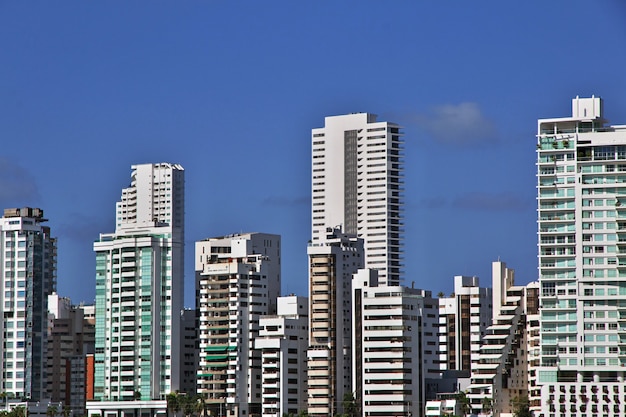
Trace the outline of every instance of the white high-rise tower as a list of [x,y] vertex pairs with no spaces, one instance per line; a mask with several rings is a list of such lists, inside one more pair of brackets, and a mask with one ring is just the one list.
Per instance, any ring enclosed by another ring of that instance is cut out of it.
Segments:
[[[100,401],[163,400],[168,393],[178,390],[180,386],[180,314],[183,309],[184,209],[184,170],[180,165],[165,163],[133,165],[130,186],[122,190],[121,200],[116,204],[116,233],[104,234],[93,244],[96,255],[96,310],[95,399]],[[95,401],[90,410],[102,410],[101,404]]]
[[56,240],[50,236],[50,227],[44,226],[43,209],[27,208],[4,209],[4,216],[0,218],[0,283],[3,289],[0,295],[0,346],[0,388],[7,396],[15,398],[27,398],[37,401],[46,397],[47,380],[46,375],[46,357],[48,310],[48,296],[56,290]]
[[198,312],[198,345],[200,353],[197,375],[197,393],[203,396],[210,414],[221,416],[260,416],[265,402],[263,395],[272,390],[262,385],[263,361],[261,349],[254,346],[261,330],[260,321],[263,317],[276,314],[281,284],[280,236],[266,233],[244,233],[212,238],[196,242],[196,301]]
[[327,228],[341,227],[343,232],[363,239],[365,246],[365,267],[377,270],[380,284],[399,285],[402,264],[402,217],[403,195],[402,180],[403,162],[401,133],[398,125],[387,122],[377,122],[374,114],[356,113],[348,115],[325,117],[325,127],[312,130],[312,242],[316,243],[324,239]]
[[576,98],[572,100],[572,117],[539,119],[537,137],[539,258],[541,349],[537,383],[541,385],[541,416],[559,415],[565,417],[588,414],[619,415],[626,413],[626,267],[626,126],[611,126],[603,119],[601,98]]

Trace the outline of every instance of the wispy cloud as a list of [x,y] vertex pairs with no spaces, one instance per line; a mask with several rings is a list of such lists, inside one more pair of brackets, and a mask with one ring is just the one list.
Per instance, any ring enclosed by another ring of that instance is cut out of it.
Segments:
[[0,204],[4,206],[11,205],[19,205],[30,204],[40,199],[36,181],[29,172],[6,157],[0,157]]
[[472,192],[461,196],[452,201],[452,207],[467,210],[490,211],[527,211],[532,206],[533,200],[526,200],[515,194],[505,192],[501,193]]
[[458,145],[486,145],[497,141],[497,131],[493,122],[484,115],[477,103],[468,102],[457,104],[449,104],[433,107],[430,112],[418,114],[411,117],[412,121],[420,127],[428,132],[436,141],[447,144]]
[[[448,202],[446,198],[442,197],[433,197],[431,198],[425,198],[418,201],[416,205],[417,208],[436,209],[442,208],[447,206]],[[407,208],[411,208],[409,204],[407,204]]]
[[407,204],[407,209],[413,208],[431,210],[449,209],[456,210],[487,211],[526,211],[533,207],[534,200],[531,198],[525,199],[516,194],[504,192],[497,193],[479,192],[469,192],[449,199],[441,196],[436,196],[419,200],[416,204]]
[[303,196],[291,198],[282,196],[269,196],[262,201],[262,204],[268,206],[310,206],[311,202],[311,198]]
[[115,232],[114,231],[115,226],[112,224],[108,224],[100,218],[88,216],[80,213],[69,213],[69,215],[65,217],[72,221],[62,223],[54,227],[55,231],[59,237],[63,237],[68,239],[85,242],[91,242],[98,239],[99,233]]

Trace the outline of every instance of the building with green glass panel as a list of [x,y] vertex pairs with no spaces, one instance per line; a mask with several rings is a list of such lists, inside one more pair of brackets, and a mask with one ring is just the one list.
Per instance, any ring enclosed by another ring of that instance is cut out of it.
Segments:
[[141,401],[164,400],[167,394],[179,389],[181,374],[181,344],[180,319],[183,308],[184,210],[184,170],[180,165],[160,163],[133,166],[130,187],[123,189],[121,199],[116,206],[116,233],[102,234],[94,244],[96,256],[96,332],[94,394],[95,403],[87,403],[91,413],[102,408],[97,401]]
[[604,118],[601,98],[573,98],[571,117],[538,120],[537,145],[538,232],[540,295],[540,364],[537,370],[538,386],[530,389],[534,415],[547,417],[557,415],[564,417],[589,414],[624,415],[626,411],[626,291],[626,126],[610,125]]

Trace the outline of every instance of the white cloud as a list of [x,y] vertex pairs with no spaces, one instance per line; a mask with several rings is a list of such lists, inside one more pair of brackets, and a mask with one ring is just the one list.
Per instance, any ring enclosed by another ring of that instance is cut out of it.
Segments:
[[417,115],[415,119],[418,125],[430,133],[435,140],[444,143],[458,145],[481,145],[491,143],[497,141],[496,129],[492,121],[485,117],[477,103],[469,102],[465,102],[457,105],[450,104],[434,107],[430,113]]

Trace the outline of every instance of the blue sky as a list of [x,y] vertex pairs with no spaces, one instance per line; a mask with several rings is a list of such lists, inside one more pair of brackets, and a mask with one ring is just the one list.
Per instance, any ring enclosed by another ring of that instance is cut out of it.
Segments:
[[620,1],[433,2],[395,1],[300,2],[296,1],[15,2],[0,0],[0,207],[34,206],[43,208],[59,244],[58,291],[74,301],[93,302],[95,282],[92,243],[100,232],[113,232],[115,203],[129,180],[131,164],[167,161],[179,163],[186,168],[186,305],[193,305],[193,241],[235,232],[259,231],[283,235],[283,293],[307,294],[306,244],[310,236],[310,129],[323,126],[325,116],[366,110],[405,127],[405,284],[437,291],[452,292],[454,274],[479,275],[483,285],[490,285],[491,261],[501,258],[517,271],[517,283],[536,280],[535,142],[536,118],[570,116],[572,97],[596,95],[605,98],[605,114],[613,123],[626,124],[626,6]]

